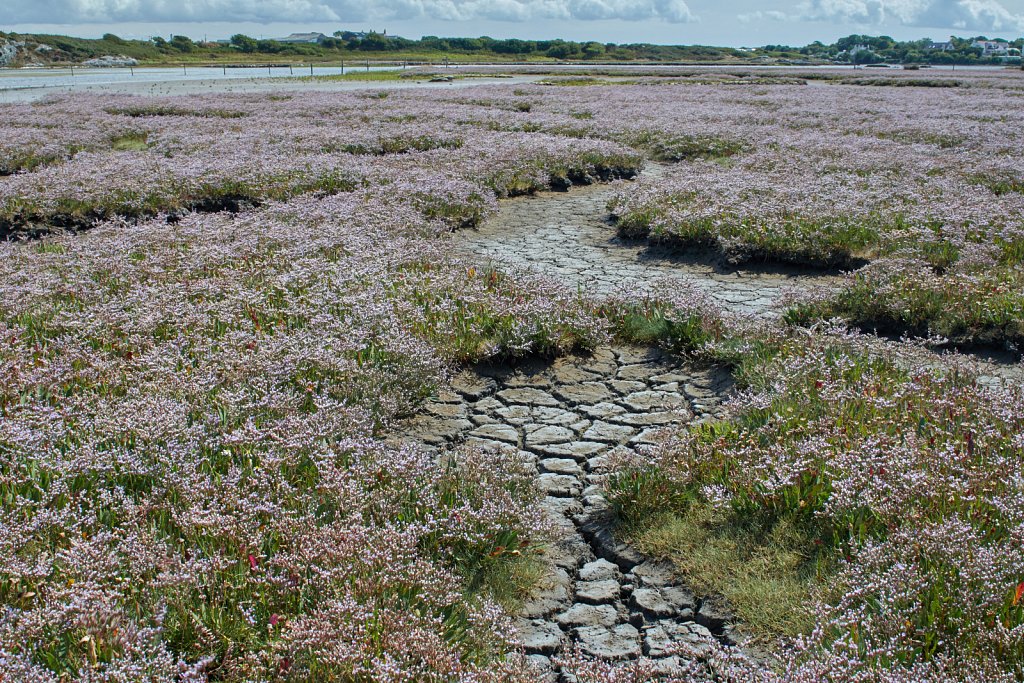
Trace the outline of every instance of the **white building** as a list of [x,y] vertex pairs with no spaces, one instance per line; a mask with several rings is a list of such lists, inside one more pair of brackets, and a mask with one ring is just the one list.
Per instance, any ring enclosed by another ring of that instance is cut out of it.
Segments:
[[1020,52],[1013,49],[1008,43],[1000,41],[986,41],[974,41],[971,45],[972,48],[978,48],[982,49],[982,56],[1006,56],[1010,55],[1012,49],[1017,55]]
[[278,39],[278,42],[287,43],[299,43],[316,44],[321,42],[328,37],[323,33],[314,32],[312,33],[294,33],[284,38]]

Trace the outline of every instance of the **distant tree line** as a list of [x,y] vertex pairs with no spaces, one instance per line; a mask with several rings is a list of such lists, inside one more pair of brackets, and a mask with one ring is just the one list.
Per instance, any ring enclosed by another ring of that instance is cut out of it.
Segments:
[[697,46],[670,46],[646,44],[626,44],[568,41],[559,39],[549,40],[497,39],[486,36],[476,38],[425,36],[418,41],[376,32],[359,33],[348,31],[336,31],[333,36],[323,38],[318,44],[291,43],[268,40],[258,40],[242,34],[233,36],[230,41],[232,46],[243,52],[281,54],[317,54],[326,51],[369,52],[422,52],[514,56],[524,57],[540,56],[558,59],[583,60],[629,60],[640,59],[663,60],[714,60],[743,55],[735,49]]
[[[308,55],[314,56],[332,52],[425,52],[470,55],[496,55],[526,58],[541,56],[555,59],[627,61],[634,60],[669,61],[706,61],[763,56],[801,60],[858,63],[889,62],[898,63],[971,64],[998,63],[1002,58],[984,55],[982,49],[972,45],[977,41],[988,39],[983,36],[940,41],[941,49],[929,38],[911,41],[898,41],[888,36],[849,35],[829,45],[816,41],[803,47],[768,45],[752,50],[710,46],[657,45],[644,43],[621,44],[590,41],[499,39],[483,36],[477,38],[428,36],[415,40],[373,32],[338,31],[316,44],[282,42],[275,40],[253,38],[241,34],[231,37],[230,45],[235,49],[248,53]],[[168,41],[158,38],[152,39],[161,50],[191,52],[196,46],[185,36],[174,36]],[[1022,40],[1007,42],[1008,47],[1021,48]]]
[[[818,40],[805,46],[769,45],[753,49],[690,45],[656,45],[645,43],[618,44],[593,41],[537,40],[426,36],[416,40],[374,32],[337,31],[332,35],[310,43],[257,38],[238,33],[229,40],[215,43],[194,40],[184,35],[157,36],[147,40],[127,40],[108,32],[99,40],[56,35],[20,35],[51,46],[56,50],[46,53],[50,61],[76,61],[106,54],[125,54],[142,60],[169,61],[188,55],[191,60],[216,59],[232,54],[275,55],[328,60],[333,56],[354,53],[445,55],[486,58],[502,57],[515,59],[546,58],[580,61],[629,61],[636,60],[673,62],[747,61],[753,59],[782,60],[794,63],[832,62],[862,64],[881,62],[913,64],[984,64],[1004,61],[1001,56],[986,55],[975,43],[986,40],[984,36],[957,38],[935,42],[930,39],[899,41],[887,36],[850,35],[827,45]],[[1005,43],[1007,47],[1022,48],[1022,39]],[[18,34],[0,32],[0,38],[19,39]]]
[[[965,38],[953,37],[938,41],[927,38],[910,41],[898,41],[888,36],[874,36],[853,34],[828,45],[816,41],[803,47],[796,47],[781,45],[767,45],[759,49],[763,54],[782,58],[855,63],[860,64],[877,63],[926,64],[978,64],[999,63],[1003,61],[1001,56],[985,56],[982,48],[973,46],[976,42],[989,40],[984,36]],[[1022,48],[1022,39],[1005,42],[1008,48]]]

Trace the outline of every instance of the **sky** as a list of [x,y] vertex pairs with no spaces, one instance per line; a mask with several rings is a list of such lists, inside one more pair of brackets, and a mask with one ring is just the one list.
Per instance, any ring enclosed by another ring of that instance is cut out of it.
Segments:
[[900,39],[945,39],[948,35],[1017,38],[1024,34],[1024,0],[702,0],[0,0],[0,30],[97,37],[109,31],[131,39],[176,33],[213,40],[239,33],[268,38],[281,37],[295,31],[377,30],[416,39],[424,35],[585,40],[622,43],[704,44],[740,47],[773,44],[804,45],[818,39],[828,43],[851,33],[884,34]]

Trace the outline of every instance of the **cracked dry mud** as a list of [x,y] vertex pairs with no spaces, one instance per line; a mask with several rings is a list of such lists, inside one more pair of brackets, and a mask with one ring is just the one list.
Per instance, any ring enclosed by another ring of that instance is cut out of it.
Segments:
[[616,452],[656,443],[660,428],[715,417],[732,383],[725,371],[695,367],[652,348],[605,347],[586,357],[566,357],[547,364],[537,360],[519,367],[479,367],[462,373],[406,426],[406,438],[439,447],[462,443],[519,454],[535,468],[537,485],[544,494],[543,505],[559,530],[559,539],[543,551],[550,570],[536,592],[526,600],[516,620],[519,645],[547,671],[552,682],[560,678],[549,657],[577,644],[585,654],[613,660],[629,661],[644,656],[660,661],[666,672],[678,666],[678,648],[684,645],[701,652],[712,638],[730,645],[733,641],[726,614],[713,603],[691,593],[668,565],[648,559],[614,538],[609,507],[600,490]]
[[[545,274],[567,285],[580,287],[586,293],[602,295],[611,293],[626,282],[642,285],[657,278],[668,277],[687,282],[701,289],[728,312],[776,317],[776,307],[786,289],[805,290],[837,287],[840,278],[811,271],[785,269],[763,272],[752,270],[721,272],[713,262],[689,259],[678,251],[619,238],[609,219],[606,203],[618,190],[619,184],[574,185],[568,192],[546,192],[502,202],[496,215],[474,230],[460,231],[456,237],[459,248],[473,256],[502,266],[525,267]],[[641,174],[645,177],[656,177],[670,172],[672,166],[652,164]]]

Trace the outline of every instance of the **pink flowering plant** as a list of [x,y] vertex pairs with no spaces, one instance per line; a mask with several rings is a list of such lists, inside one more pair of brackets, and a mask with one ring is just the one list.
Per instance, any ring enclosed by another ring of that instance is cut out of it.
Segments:
[[1024,395],[1019,388],[993,389],[978,384],[969,365],[950,364],[942,369],[906,361],[917,354],[912,346],[904,350],[865,345],[857,335],[795,331],[769,341],[775,351],[745,374],[750,387],[731,402],[728,419],[704,423],[672,433],[662,444],[612,477],[607,492],[627,528],[641,539],[669,517],[707,509],[720,527],[739,528],[759,538],[791,528],[804,564],[808,598],[817,596],[815,628],[800,636],[787,666],[797,672],[844,661],[844,680],[860,671],[943,662],[996,663],[1002,675],[1019,676],[1024,655],[1020,532],[1024,529],[1018,471],[1024,425]]
[[605,339],[604,326],[575,295],[549,283],[468,269],[431,236],[446,228],[403,199],[352,191],[315,201],[299,199],[242,214],[189,214],[171,225],[162,220],[105,223],[84,234],[2,246],[0,445],[3,493],[0,646],[6,669],[40,681],[102,673],[107,678],[176,680],[180,677],[384,679],[399,671],[415,680],[511,675],[502,613],[487,595],[491,566],[518,561],[545,537],[529,472],[517,461],[469,452],[444,456],[385,445],[378,439],[443,381],[452,361],[581,347]]

